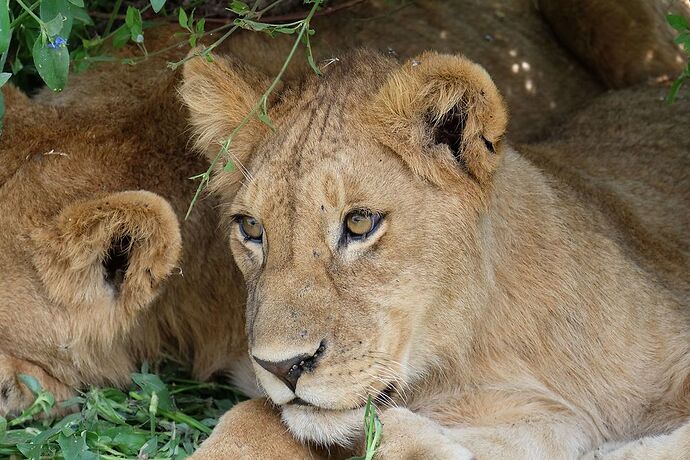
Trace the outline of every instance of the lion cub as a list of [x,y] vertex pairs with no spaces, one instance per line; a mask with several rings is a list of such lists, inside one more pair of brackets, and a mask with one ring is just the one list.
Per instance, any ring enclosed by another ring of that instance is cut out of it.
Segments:
[[[254,120],[236,136],[231,151],[241,173],[218,170],[213,187],[222,200],[232,253],[248,284],[247,327],[251,360],[259,383],[278,411],[256,399],[231,410],[198,454],[198,458],[273,458],[318,455],[305,445],[361,447],[363,407],[369,395],[377,401],[384,427],[380,458],[575,459],[604,444],[661,435],[600,454],[616,458],[690,458],[690,313],[687,308],[687,235],[677,231],[688,213],[690,193],[681,172],[688,156],[671,148],[654,152],[654,158],[637,157],[645,148],[639,139],[617,159],[625,183],[602,188],[597,202],[568,180],[567,162],[545,173],[512,148],[504,138],[508,116],[501,96],[485,69],[459,56],[426,53],[402,64],[377,54],[360,50],[328,68],[323,78],[313,77],[297,89],[283,91],[272,112],[275,132]],[[209,64],[198,58],[187,63],[181,94],[191,113],[199,147],[214,157],[220,143],[240,122],[266,85],[259,73],[228,58]],[[610,203],[637,217],[641,226],[654,225],[680,254],[673,269],[656,271],[655,255],[637,250],[645,229],[619,227],[621,220],[607,210]],[[611,164],[606,150],[572,159],[585,177],[603,181],[600,164]],[[667,168],[669,175],[655,176],[655,166]],[[573,141],[587,146],[586,132]]]

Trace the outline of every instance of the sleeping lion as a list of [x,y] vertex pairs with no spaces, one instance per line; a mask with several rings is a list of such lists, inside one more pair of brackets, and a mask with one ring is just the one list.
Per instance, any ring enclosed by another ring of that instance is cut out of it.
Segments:
[[[428,52],[401,64],[378,53],[359,50],[328,67],[324,75],[282,92],[272,112],[275,132],[255,120],[238,133],[231,148],[237,171],[218,170],[212,188],[223,204],[222,217],[232,252],[248,290],[246,327],[253,370],[270,403],[259,398],[230,410],[195,458],[306,458],[324,455],[323,447],[347,455],[362,448],[363,414],[368,395],[377,403],[384,430],[379,458],[571,459],[588,454],[611,458],[690,458],[690,311],[688,307],[689,190],[687,140],[666,140],[680,125],[653,119],[662,91],[639,89],[594,105],[591,120],[576,119],[562,142],[525,146],[523,155],[504,140],[508,116],[503,100],[485,69],[462,57]],[[181,94],[190,112],[198,147],[213,158],[219,143],[239,124],[263,88],[261,73],[229,57],[210,64],[199,58],[187,62]],[[682,102],[673,115],[688,120],[687,104]]]

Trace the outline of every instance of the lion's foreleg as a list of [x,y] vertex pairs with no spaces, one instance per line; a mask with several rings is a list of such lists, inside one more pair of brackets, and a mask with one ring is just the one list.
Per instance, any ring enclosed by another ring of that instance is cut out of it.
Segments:
[[584,456],[581,460],[667,460],[690,459],[690,421],[669,434],[663,435],[646,437],[627,443],[614,445],[608,444],[600,447]]
[[381,417],[384,426],[380,454],[382,459],[409,459],[414,458],[437,459],[477,459],[510,460],[518,458],[541,459],[567,459],[576,458],[591,447],[591,442],[585,432],[573,421],[556,416],[550,417],[543,417],[492,426],[457,428],[444,427],[430,419],[401,408],[396,408],[384,412]]

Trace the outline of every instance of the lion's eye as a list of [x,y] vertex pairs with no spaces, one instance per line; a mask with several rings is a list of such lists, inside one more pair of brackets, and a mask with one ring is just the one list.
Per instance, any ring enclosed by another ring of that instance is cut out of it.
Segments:
[[367,211],[363,211],[354,211],[348,214],[345,219],[345,230],[348,237],[355,240],[366,238],[368,236],[377,228],[381,220],[381,216]]
[[239,225],[240,231],[246,241],[250,241],[252,242],[259,243],[262,241],[263,233],[263,227],[255,218],[248,216],[241,216],[239,220]]

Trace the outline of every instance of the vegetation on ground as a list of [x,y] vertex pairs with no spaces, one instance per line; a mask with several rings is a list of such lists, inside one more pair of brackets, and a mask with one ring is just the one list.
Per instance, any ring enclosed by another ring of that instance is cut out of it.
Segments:
[[146,364],[138,373],[132,374],[130,387],[126,391],[116,388],[91,388],[76,397],[58,404],[50,393],[41,388],[35,378],[27,375],[19,376],[35,396],[35,401],[19,415],[8,420],[0,417],[0,458],[57,459],[76,460],[107,459],[182,459],[191,454],[210,433],[220,416],[243,398],[235,389],[219,382],[198,382],[189,378],[186,371],[178,365],[165,364],[153,373]]
[[688,56],[688,61],[686,67],[673,83],[669,92],[667,99],[669,103],[674,102],[681,87],[690,76],[690,26],[687,19],[685,17],[678,15],[668,15],[667,18],[668,23],[678,32],[675,42],[683,47],[684,51]]
[[[10,419],[0,418],[0,458],[42,460],[50,459],[79,460],[115,460],[126,459],[149,460],[179,460],[191,455],[208,436],[222,414],[245,398],[235,389],[221,382],[199,382],[189,378],[186,370],[178,365],[167,363],[158,367],[154,372],[145,364],[140,372],[132,374],[130,387],[126,391],[116,388],[92,388],[67,401],[57,403],[52,395],[41,387],[35,378],[21,374],[21,379],[35,396],[34,402],[20,414]],[[352,460],[372,460],[380,442],[382,427],[371,399],[368,400],[364,418],[366,450],[364,455]]]

